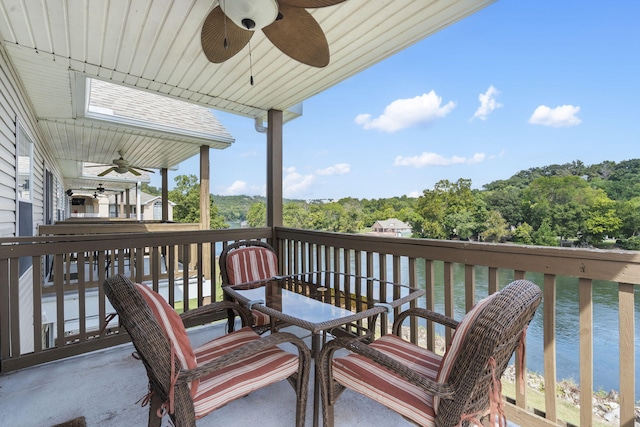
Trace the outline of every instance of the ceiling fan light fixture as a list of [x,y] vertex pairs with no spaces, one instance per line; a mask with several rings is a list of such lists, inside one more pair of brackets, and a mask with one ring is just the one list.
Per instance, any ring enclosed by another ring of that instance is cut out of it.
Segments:
[[220,6],[225,15],[235,23],[239,27],[254,31],[259,30],[269,25],[275,21],[278,16],[278,5],[276,0],[236,0],[232,1],[224,1],[220,2]]

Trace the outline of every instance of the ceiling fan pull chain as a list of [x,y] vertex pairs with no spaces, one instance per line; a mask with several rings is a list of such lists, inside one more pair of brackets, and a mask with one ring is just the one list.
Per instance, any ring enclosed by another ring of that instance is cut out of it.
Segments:
[[252,70],[252,61],[251,48],[251,44],[249,40],[249,51],[250,69],[250,83],[252,87],[254,84],[254,80]]
[[[229,43],[228,45],[227,33],[227,29],[226,14],[223,14],[224,32],[224,37],[223,46],[225,50],[228,49]],[[223,4],[223,10],[224,8],[224,0],[222,0]]]

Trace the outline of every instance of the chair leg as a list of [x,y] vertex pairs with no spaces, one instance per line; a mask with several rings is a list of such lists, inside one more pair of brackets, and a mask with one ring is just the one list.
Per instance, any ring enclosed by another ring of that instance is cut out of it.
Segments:
[[149,412],[148,427],[161,427],[162,422],[162,418],[158,416],[158,410],[161,408],[163,401],[159,394],[156,392],[152,392],[151,399],[149,403]]

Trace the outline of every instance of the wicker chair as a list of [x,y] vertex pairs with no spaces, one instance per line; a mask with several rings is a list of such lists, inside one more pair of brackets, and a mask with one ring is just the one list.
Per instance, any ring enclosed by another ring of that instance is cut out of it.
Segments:
[[[357,340],[340,338],[326,344],[316,361],[320,368],[315,370],[322,389],[324,427],[334,426],[334,404],[346,387],[375,400],[421,426],[453,427],[459,425],[479,425],[482,418],[489,414],[494,421],[506,426],[506,419],[503,412],[500,379],[513,353],[519,345],[524,346],[524,334],[541,300],[541,292],[538,286],[526,280],[516,280],[502,290],[477,303],[460,322],[427,310],[414,308],[404,312],[394,321],[393,334],[385,335],[367,346]],[[402,323],[409,316],[419,316],[455,329],[454,338],[445,355],[441,356],[400,338]],[[352,351],[345,356],[336,358],[334,352],[341,347]]]
[[[224,248],[219,257],[219,263],[223,286],[267,279],[278,275],[278,260],[275,251],[269,244],[255,240],[241,241],[230,244]],[[268,315],[252,310],[252,316],[253,322],[252,326],[257,333],[261,334],[272,329],[271,320]],[[228,331],[232,332],[235,327],[235,316],[233,311],[228,311]]]
[[[196,420],[233,400],[244,396],[250,392],[286,378],[296,392],[296,427],[304,425],[310,363],[310,351],[300,339],[289,333],[276,333],[264,338],[259,337],[250,327],[245,327],[231,334],[227,334],[197,348],[192,349],[182,322],[215,311],[233,309],[240,315],[245,325],[249,323],[250,313],[238,305],[230,302],[218,302],[178,315],[161,296],[145,285],[134,284],[125,276],[117,275],[104,281],[105,292],[118,315],[121,323],[128,332],[140,358],[145,366],[149,381],[149,426],[160,427],[162,420],[158,415],[168,413],[176,427],[194,427]],[[277,345],[285,342],[293,344],[298,350],[298,355],[280,349]]]

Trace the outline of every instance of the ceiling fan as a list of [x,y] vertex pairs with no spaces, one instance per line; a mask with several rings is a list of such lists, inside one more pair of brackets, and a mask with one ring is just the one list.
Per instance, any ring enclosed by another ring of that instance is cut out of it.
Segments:
[[[153,173],[155,172],[141,167],[131,165],[124,157],[122,151],[117,151],[120,157],[117,159],[113,159],[113,166],[101,172],[96,176],[104,176],[112,172],[123,174],[128,172],[136,176],[140,176],[142,174],[138,171]],[[96,165],[99,166],[111,166],[109,165]]]
[[323,31],[319,24],[305,8],[318,8],[335,5],[346,0],[219,0],[219,5],[212,10],[205,20],[201,34],[201,41],[204,53],[212,63],[221,63],[232,57],[248,44],[255,31],[261,29],[269,40],[280,50],[291,58],[308,65],[321,68],[328,65],[330,57],[328,44]]

